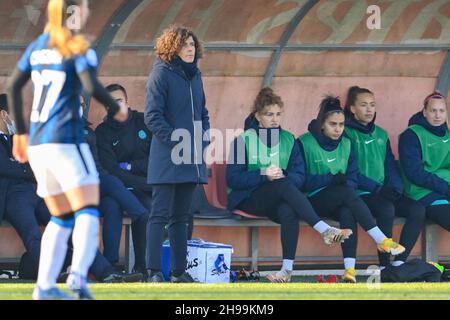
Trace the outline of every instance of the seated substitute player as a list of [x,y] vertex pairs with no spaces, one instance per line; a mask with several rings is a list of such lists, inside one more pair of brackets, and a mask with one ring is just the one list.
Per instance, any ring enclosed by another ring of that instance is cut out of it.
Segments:
[[[119,178],[122,182],[139,200],[149,212],[151,208],[152,190],[151,186],[146,182],[148,161],[151,139],[151,134],[145,125],[143,113],[131,110],[128,104],[128,97],[125,88],[118,84],[111,84],[105,88],[112,96],[120,107],[120,112],[113,116],[109,116],[95,129],[99,159],[102,167],[109,173]],[[135,270],[144,274],[145,279],[147,274],[146,252],[147,244],[147,226],[149,214],[145,214],[145,219],[134,220],[132,224],[133,241],[139,246],[136,251],[136,257]]]
[[[368,207],[381,229],[388,237],[392,237],[392,227],[395,214],[406,218],[399,241],[405,248],[405,252],[396,256],[391,265],[398,266],[405,261],[417,240],[420,234],[425,216],[425,210],[420,203],[403,195],[403,184],[400,172],[393,155],[388,134],[385,130],[377,125],[375,121],[378,110],[374,94],[368,89],[354,86],[349,89],[345,108],[346,120],[345,134],[351,141],[360,171],[358,178],[358,190],[361,197]],[[385,267],[391,264],[389,254],[379,252],[380,267]],[[354,266],[350,267],[345,274],[345,281],[356,282]]]
[[[121,180],[115,176],[108,173],[102,166],[99,160],[97,147],[96,136],[87,119],[87,108],[83,97],[82,101],[81,105],[85,124],[84,130],[86,141],[89,145],[99,174],[100,184],[100,212],[103,217],[103,235],[104,254],[110,263],[117,264],[119,259],[119,253],[122,230],[122,221],[124,211],[133,222],[132,227],[133,244],[136,258],[135,261],[137,267],[140,261],[145,261],[146,247],[146,238],[145,229],[141,228],[141,224],[145,226],[149,214],[148,211],[139,201],[132,192],[127,189]],[[140,236],[139,232],[144,232]],[[147,272],[144,268],[143,272]],[[143,277],[146,278],[146,273]],[[134,269],[140,269],[135,267]]]
[[446,99],[440,92],[434,92],[425,98],[423,105],[423,109],[411,117],[409,121],[409,127],[399,137],[399,156],[402,170],[404,174],[405,192],[411,198],[420,202],[426,208],[426,217],[450,232],[450,133],[447,123],[448,112]]
[[[299,233],[299,220],[303,219],[317,231],[321,234],[326,244],[344,241],[351,234],[351,230],[341,230],[330,226],[319,218],[304,195],[299,190],[304,178],[302,159],[299,153],[299,146],[293,134],[281,128],[280,124],[284,107],[281,97],[275,94],[271,88],[264,88],[259,93],[255,100],[252,112],[249,118],[255,119],[254,125],[249,128],[241,135],[234,140],[227,167],[227,182],[230,189],[228,205],[230,210],[239,209],[255,215],[267,217],[281,225],[281,239],[283,255],[283,264],[281,270],[268,276],[270,282],[290,282],[296,252]],[[246,124],[252,123],[247,119]]]
[[[308,128],[309,132],[299,137],[302,157],[305,164],[306,178],[302,189],[307,195],[313,207],[321,217],[328,217],[340,222],[341,228],[350,228],[356,233],[356,220],[376,243],[379,251],[397,255],[402,253],[405,248],[386,236],[377,225],[369,209],[356,191],[359,171],[350,140],[344,136],[345,120],[344,111],[341,107],[339,99],[332,96],[328,96],[321,101],[317,118],[311,121]],[[342,244],[345,270],[344,279],[348,273],[353,271],[357,248],[356,237],[352,235],[349,239]]]
[[21,164],[14,159],[12,153],[12,142],[15,131],[15,126],[8,113],[8,106],[6,94],[1,94],[0,97],[0,220],[6,220],[13,226],[22,240],[27,253],[29,263],[33,266],[37,266],[39,262],[41,239],[40,225],[46,225],[50,220],[50,215],[43,201],[36,194],[36,186],[34,176],[31,169],[28,164]]

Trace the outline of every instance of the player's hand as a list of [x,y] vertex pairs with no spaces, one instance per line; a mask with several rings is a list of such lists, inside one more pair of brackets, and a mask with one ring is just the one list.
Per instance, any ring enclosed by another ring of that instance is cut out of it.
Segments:
[[17,134],[13,136],[13,148],[12,152],[14,157],[17,161],[21,163],[25,163],[28,162],[28,134]]
[[271,181],[283,178],[284,176],[283,172],[282,171],[280,168],[274,165],[271,165],[271,166],[267,168],[266,172],[268,180]]
[[331,185],[345,185],[347,181],[346,175],[342,173],[338,173],[332,176]]

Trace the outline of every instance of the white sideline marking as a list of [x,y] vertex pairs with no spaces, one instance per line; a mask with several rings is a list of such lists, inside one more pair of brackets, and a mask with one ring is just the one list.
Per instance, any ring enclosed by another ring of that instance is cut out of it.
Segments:
[[[293,276],[308,276],[327,275],[343,275],[344,270],[342,269],[338,269],[340,270],[294,270],[292,273]],[[264,277],[271,273],[275,272],[280,270],[275,270],[277,271],[260,271],[259,270],[260,276]],[[356,270],[357,274],[360,275],[368,275],[367,270],[359,269],[361,270]]]

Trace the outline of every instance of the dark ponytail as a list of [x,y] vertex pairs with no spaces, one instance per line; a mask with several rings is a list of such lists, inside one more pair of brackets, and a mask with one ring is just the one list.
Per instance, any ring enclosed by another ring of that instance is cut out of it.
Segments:
[[374,94],[370,90],[366,88],[362,88],[358,86],[351,86],[348,91],[346,102],[344,110],[345,110],[345,114],[347,117],[352,116],[354,115],[352,114],[350,106],[355,105],[358,95],[361,94],[365,93]]
[[341,106],[341,103],[338,97],[327,95],[321,102],[319,107],[319,111],[317,116],[316,119],[316,128],[315,128],[317,132],[320,132],[322,127],[326,120],[329,116],[335,113],[343,113],[343,110]]

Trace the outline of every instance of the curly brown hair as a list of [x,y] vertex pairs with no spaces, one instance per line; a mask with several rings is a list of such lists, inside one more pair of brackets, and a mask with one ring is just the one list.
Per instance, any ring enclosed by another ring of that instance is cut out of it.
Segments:
[[252,109],[251,114],[261,113],[267,105],[268,106],[273,105],[277,105],[281,108],[283,108],[284,104],[280,96],[276,95],[273,90],[269,87],[264,87],[266,88],[261,89],[256,98]]
[[163,31],[162,35],[157,39],[156,48],[156,53],[163,61],[168,62],[172,61],[177,55],[181,50],[187,39],[192,35],[195,45],[195,60],[202,58],[203,54],[203,48],[200,42],[195,34],[189,29],[183,26],[177,25],[172,25]]

